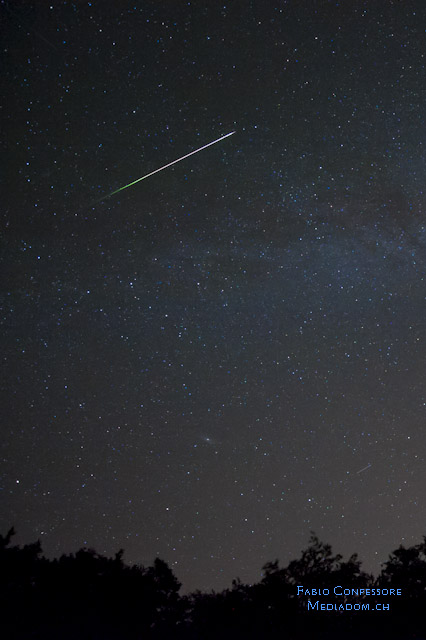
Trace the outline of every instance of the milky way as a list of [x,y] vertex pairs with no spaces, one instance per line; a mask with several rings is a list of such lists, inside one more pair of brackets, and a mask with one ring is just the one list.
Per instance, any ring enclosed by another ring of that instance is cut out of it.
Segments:
[[[2,40],[4,108],[2,140],[8,157],[2,184],[2,355],[4,359],[1,530],[16,526],[20,543],[39,539],[50,557],[86,546],[111,555],[123,546],[127,561],[148,564],[158,555],[169,563],[187,590],[229,587],[234,577],[254,583],[266,561],[294,559],[307,544],[311,530],[341,554],[358,552],[366,570],[375,571],[397,545],[417,543],[425,532],[425,294],[426,227],[424,221],[425,128],[423,3],[335,3],[286,2],[264,5],[197,7],[188,2],[175,7],[149,1],[136,8],[90,3],[15,6],[12,13],[3,2]],[[137,180],[146,167],[162,167],[226,132],[237,131],[230,139],[121,193],[119,186]],[[98,202],[111,189],[117,189],[114,199]]]

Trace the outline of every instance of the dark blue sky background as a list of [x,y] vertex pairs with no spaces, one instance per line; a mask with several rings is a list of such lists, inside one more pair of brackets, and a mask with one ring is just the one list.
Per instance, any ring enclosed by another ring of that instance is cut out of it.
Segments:
[[[426,227],[424,223],[426,10],[423,2],[305,2],[147,2],[1,2],[2,176],[2,419],[1,530],[16,526],[19,543],[41,538],[44,551],[51,556],[88,546],[108,555],[124,547],[127,561],[149,564],[157,554],[168,562],[186,589],[224,588],[237,576],[248,583],[259,579],[262,564],[278,557],[284,565],[306,547],[311,530],[345,556],[357,550],[366,570],[375,571],[397,545],[417,543],[426,532],[424,489],[426,482],[425,293]],[[98,198],[234,130],[237,134],[101,203]]]

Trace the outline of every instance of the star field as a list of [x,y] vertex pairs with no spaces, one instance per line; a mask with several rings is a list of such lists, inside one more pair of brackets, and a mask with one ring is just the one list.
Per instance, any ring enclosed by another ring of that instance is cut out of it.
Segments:
[[[186,589],[225,588],[236,576],[253,583],[268,560],[290,561],[306,546],[311,529],[342,554],[358,552],[366,570],[376,571],[396,545],[417,543],[425,533],[425,454],[426,226],[424,222],[426,12],[422,2],[320,2],[173,4],[148,1],[141,4],[108,2],[0,3],[3,107],[2,238],[2,427],[1,530],[16,526],[19,543],[40,538],[46,553],[52,556],[86,546],[111,555],[123,546],[128,561],[148,565],[156,555],[167,561]],[[236,135],[100,203],[105,195],[235,129]]]

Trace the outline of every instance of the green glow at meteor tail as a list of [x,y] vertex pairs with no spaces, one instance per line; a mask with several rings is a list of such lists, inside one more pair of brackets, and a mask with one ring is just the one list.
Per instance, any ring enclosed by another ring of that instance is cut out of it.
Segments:
[[145,179],[150,175],[152,174],[149,174],[136,180],[112,192],[107,197],[113,196],[114,195],[141,181]]
[[220,141],[234,134],[235,130],[221,137],[216,140],[205,145],[187,154],[180,158],[169,163],[164,166],[159,168],[140,178],[124,186],[117,189],[110,193],[106,196],[102,197],[98,202],[110,197],[128,188],[149,177],[179,162]]

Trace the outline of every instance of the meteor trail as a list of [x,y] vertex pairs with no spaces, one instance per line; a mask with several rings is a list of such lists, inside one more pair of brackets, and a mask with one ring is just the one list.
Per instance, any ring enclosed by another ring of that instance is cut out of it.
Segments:
[[368,465],[365,467],[356,472],[358,474],[368,469],[372,466],[369,462]]
[[171,162],[160,168],[155,170],[140,178],[120,188],[101,198],[103,200],[112,196],[157,173],[181,161],[222,140],[236,133],[233,131],[203,146],[198,149],[191,152],[176,160]]

